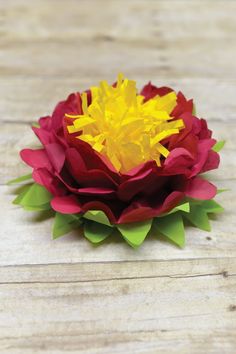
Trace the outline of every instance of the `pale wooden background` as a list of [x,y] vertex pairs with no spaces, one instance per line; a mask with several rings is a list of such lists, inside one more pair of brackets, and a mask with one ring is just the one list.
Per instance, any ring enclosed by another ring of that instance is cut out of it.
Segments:
[[[120,353],[236,353],[236,221],[234,211],[236,207],[236,99],[236,1],[180,1],[120,0],[94,1],[0,0],[0,203],[0,352],[9,354],[22,353],[94,353],[107,354]],[[33,145],[35,140],[29,128],[32,121],[50,112],[57,101],[63,99],[71,92],[86,88],[102,79],[113,81],[119,71],[136,80],[140,86],[150,79],[157,85],[170,85],[195,99],[199,115],[206,117],[217,138],[228,140],[222,155],[221,169],[210,175],[218,186],[230,188],[230,192],[220,195],[217,199],[226,207],[226,213],[213,221],[213,230],[210,235],[190,227],[187,231],[187,245],[183,251],[152,236],[135,252],[124,243],[113,240],[96,249],[75,232],[56,241],[50,239],[51,221],[39,221],[35,213],[27,213],[11,204],[12,190],[4,185],[7,180],[27,172],[27,168],[20,162],[17,153],[21,147]]]

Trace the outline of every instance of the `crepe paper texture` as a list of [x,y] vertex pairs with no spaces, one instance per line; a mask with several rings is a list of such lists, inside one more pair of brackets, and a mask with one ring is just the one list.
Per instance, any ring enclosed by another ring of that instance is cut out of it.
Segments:
[[196,116],[196,110],[192,100],[188,100],[181,92],[177,93],[169,87],[157,87],[148,82],[139,93],[135,81],[129,80],[120,73],[116,82],[112,86],[103,80],[98,87],[93,87],[82,93],[73,93],[64,101],[58,102],[51,116],[42,117],[32,128],[42,145],[40,149],[23,149],[20,153],[22,160],[33,169],[31,173],[13,180],[9,184],[25,183],[13,203],[22,206],[25,210],[42,212],[54,217],[52,234],[55,239],[75,229],[83,230],[84,236],[92,243],[99,244],[113,234],[119,235],[133,248],[140,246],[149,234],[160,235],[181,248],[185,243],[185,225],[190,224],[203,230],[210,231],[209,215],[223,211],[222,207],[213,199],[217,193],[217,187],[207,180],[203,173],[218,168],[220,159],[219,152],[224,146],[224,141],[216,141],[208,127],[206,120]]

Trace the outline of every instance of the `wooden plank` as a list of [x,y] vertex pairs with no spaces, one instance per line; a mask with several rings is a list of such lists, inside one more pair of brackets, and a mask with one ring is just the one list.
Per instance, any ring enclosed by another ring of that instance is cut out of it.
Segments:
[[40,78],[44,77],[48,78],[58,76],[62,78],[86,76],[99,79],[114,77],[121,68],[129,76],[136,77],[138,72],[140,77],[143,76],[150,78],[160,75],[170,78],[194,77],[195,78],[201,77],[205,78],[213,76],[217,78],[226,79],[234,78],[234,61],[231,60],[236,56],[236,50],[234,46],[234,41],[230,39],[226,40],[221,43],[221,50],[225,53],[223,62],[218,54],[219,49],[218,47],[219,43],[217,39],[206,40],[202,39],[193,43],[189,40],[174,41],[169,45],[155,36],[155,40],[148,46],[145,40],[138,42],[117,41],[108,41],[94,39],[90,41],[83,39],[77,39],[61,41],[34,41],[30,42],[20,41],[7,42],[2,41],[0,57],[1,57],[0,75],[5,78],[10,76],[23,78],[27,76]]
[[[161,75],[168,77],[214,77],[231,79],[235,70],[234,58],[236,54],[234,43],[234,35],[236,28],[234,17],[236,7],[235,2],[227,2],[227,12],[222,11],[225,2],[185,1],[134,1],[129,2],[119,1],[82,1],[78,4],[75,0],[69,1],[66,6],[61,2],[36,1],[34,6],[29,6],[27,0],[14,2],[2,4],[2,31],[0,53],[1,62],[0,73],[2,77],[16,76],[51,77],[72,77],[76,74],[80,77],[105,78],[113,76],[122,68],[128,75],[151,77]],[[224,53],[224,60],[222,60],[220,53]],[[185,16],[176,16],[182,12]],[[106,7],[106,11],[99,10]]]
[[6,353],[30,352],[32,349],[37,352],[56,353],[78,352],[83,353],[121,353],[125,352],[138,353],[161,353],[164,349],[171,353],[218,353],[222,352],[233,353],[236,343],[235,332],[236,328],[235,315],[235,297],[232,299],[232,292],[235,287],[235,276],[210,275],[203,277],[185,278],[163,278],[116,280],[98,282],[41,284],[15,284],[0,286],[1,292],[1,310],[0,341],[1,349]]
[[35,0],[33,6],[26,0],[10,0],[0,2],[0,8],[2,16],[1,23],[2,40],[35,40],[40,39],[45,40],[52,39],[67,40],[81,38],[94,38],[98,39],[104,36],[108,41],[113,39],[132,40],[138,42],[144,39],[149,45],[155,37],[168,41],[188,39],[193,40],[206,39],[216,39],[222,42],[226,39],[234,39],[235,22],[234,14],[236,10],[236,5],[234,1],[209,1],[167,0],[158,1],[148,0],[135,0],[130,1],[122,0],[117,1],[103,0],[67,0],[66,7],[64,1],[52,0]]
[[[2,121],[29,122],[35,121],[41,116],[51,114],[57,102],[65,99],[72,92],[81,91],[98,84],[100,79],[106,79],[111,83],[115,80],[120,68],[99,78],[87,77],[78,72],[75,78],[60,77],[54,78],[31,78],[27,77],[21,78],[10,77],[4,78],[0,78],[1,93],[0,98],[0,118]],[[177,79],[174,74],[171,79],[155,71],[149,74],[142,74],[142,70],[138,75],[132,74],[131,78],[137,80],[137,86],[141,89],[144,84],[151,80],[158,86],[169,86],[178,91],[182,91],[189,99],[194,98],[198,115],[205,117],[210,120],[221,120],[227,123],[235,119],[235,114],[236,110],[235,101],[236,79],[218,79],[213,77],[208,79],[202,78],[183,78]],[[124,74],[128,74],[124,67]]]
[[106,262],[102,260],[98,262],[82,262],[62,264],[57,264],[11,265],[0,266],[0,284],[18,284],[23,283],[27,284],[42,283],[71,283],[94,282],[123,280],[162,278],[183,278],[206,277],[222,275],[223,277],[236,276],[236,257],[226,258],[179,259],[159,260],[146,261],[144,260],[120,261]]

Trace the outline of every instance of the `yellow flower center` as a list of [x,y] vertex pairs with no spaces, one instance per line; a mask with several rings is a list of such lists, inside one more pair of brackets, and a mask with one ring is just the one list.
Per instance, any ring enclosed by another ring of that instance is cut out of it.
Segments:
[[161,164],[161,156],[167,157],[169,152],[161,143],[162,140],[174,134],[178,134],[184,126],[182,119],[174,120],[170,115],[176,104],[177,97],[175,92],[169,93],[161,97],[157,96],[145,102],[143,96],[137,94],[136,82],[123,78],[123,74],[119,74],[116,87],[109,86],[106,81],[102,81],[99,87],[91,87],[92,100],[91,104],[87,106],[87,97],[86,93],[82,93],[82,103],[83,115],[72,115],[66,114],[67,117],[73,118],[73,125],[67,125],[69,133],[74,133],[79,132],[77,138],[82,140],[91,145],[93,149],[106,156],[118,171],[122,172],[126,172],[132,168],[146,161],[155,160],[159,167]]

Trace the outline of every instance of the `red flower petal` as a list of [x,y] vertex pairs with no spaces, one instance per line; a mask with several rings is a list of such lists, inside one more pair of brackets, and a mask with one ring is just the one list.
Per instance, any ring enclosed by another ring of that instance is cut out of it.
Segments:
[[192,169],[192,172],[190,176],[191,177],[195,176],[201,172],[203,167],[207,160],[209,151],[214,144],[216,142],[212,139],[204,139],[206,140],[201,140],[198,142],[197,149],[197,158]]
[[206,180],[201,178],[202,177],[194,177],[196,178],[190,180],[187,185],[185,192],[186,196],[193,198],[204,200],[208,200],[214,198],[217,192],[217,189],[213,184]]
[[64,164],[65,160],[65,153],[63,148],[61,145],[54,143],[53,144],[49,144],[45,145],[45,148],[49,158],[54,168],[57,172],[60,172]]
[[146,201],[142,206],[142,202],[136,202],[131,204],[128,208],[124,210],[118,221],[118,223],[128,223],[146,220],[167,212],[177,205],[182,198],[184,197],[184,192],[175,191],[171,193],[170,193],[166,199],[164,200],[163,204],[156,207],[148,206],[148,204]]
[[56,107],[52,115],[52,126],[53,130],[57,131],[62,128],[62,125],[64,117],[66,113],[77,114],[82,114],[82,105],[81,98],[79,93],[74,93],[69,95],[66,101],[59,102]]
[[46,149],[40,149],[36,150],[30,149],[23,149],[22,151],[21,149],[20,155],[23,161],[30,166],[34,168],[43,168],[45,167],[49,169],[50,170],[51,169],[51,165],[47,154],[45,150]]
[[[104,171],[99,169],[96,164],[93,166],[97,168],[95,169],[88,170],[83,158],[81,156],[80,152],[73,148],[69,148],[66,152],[67,163],[72,175],[82,187],[97,187],[114,188],[117,184],[113,179],[108,173]],[[88,158],[89,160],[89,155]]]
[[143,101],[146,101],[158,95],[159,96],[163,96],[173,91],[174,90],[168,87],[159,87],[159,88],[151,84],[151,82],[148,83],[148,84],[144,86],[140,93],[141,95],[145,97],[145,100]]
[[127,201],[133,198],[136,194],[140,192],[144,192],[146,190],[148,191],[150,185],[152,185],[157,178],[156,174],[152,172],[154,172],[154,168],[156,164],[152,161],[150,165],[150,163],[146,163],[135,176],[128,179],[122,183],[120,185],[118,189],[118,196],[121,200],[126,201]]
[[76,198],[72,195],[68,195],[70,196],[56,197],[55,197],[51,200],[51,204],[52,208],[56,211],[64,214],[79,213],[81,212],[81,208],[79,203]]
[[207,160],[202,168],[201,173],[205,172],[218,168],[220,161],[220,155],[216,152],[212,150],[211,149],[208,153],[208,155]]
[[35,134],[38,138],[39,140],[43,145],[51,143],[55,141],[55,140],[51,132],[41,128],[32,127],[32,129]]
[[94,187],[89,187],[85,188],[80,188],[77,190],[78,194],[83,195],[100,196],[98,195],[105,196],[110,196],[115,194],[115,193],[114,189],[105,188],[99,187],[98,188]]
[[177,104],[173,111],[172,110],[172,115],[176,117],[178,117],[184,113],[188,112],[192,114],[193,108],[193,100],[186,100],[185,96],[181,93],[183,92],[178,92],[177,97]]
[[39,169],[35,169],[33,172],[32,176],[36,183],[37,183],[43,186],[51,193],[55,196],[58,196],[65,195],[67,192],[63,185],[55,176],[55,175],[50,172],[45,168],[41,168]]

